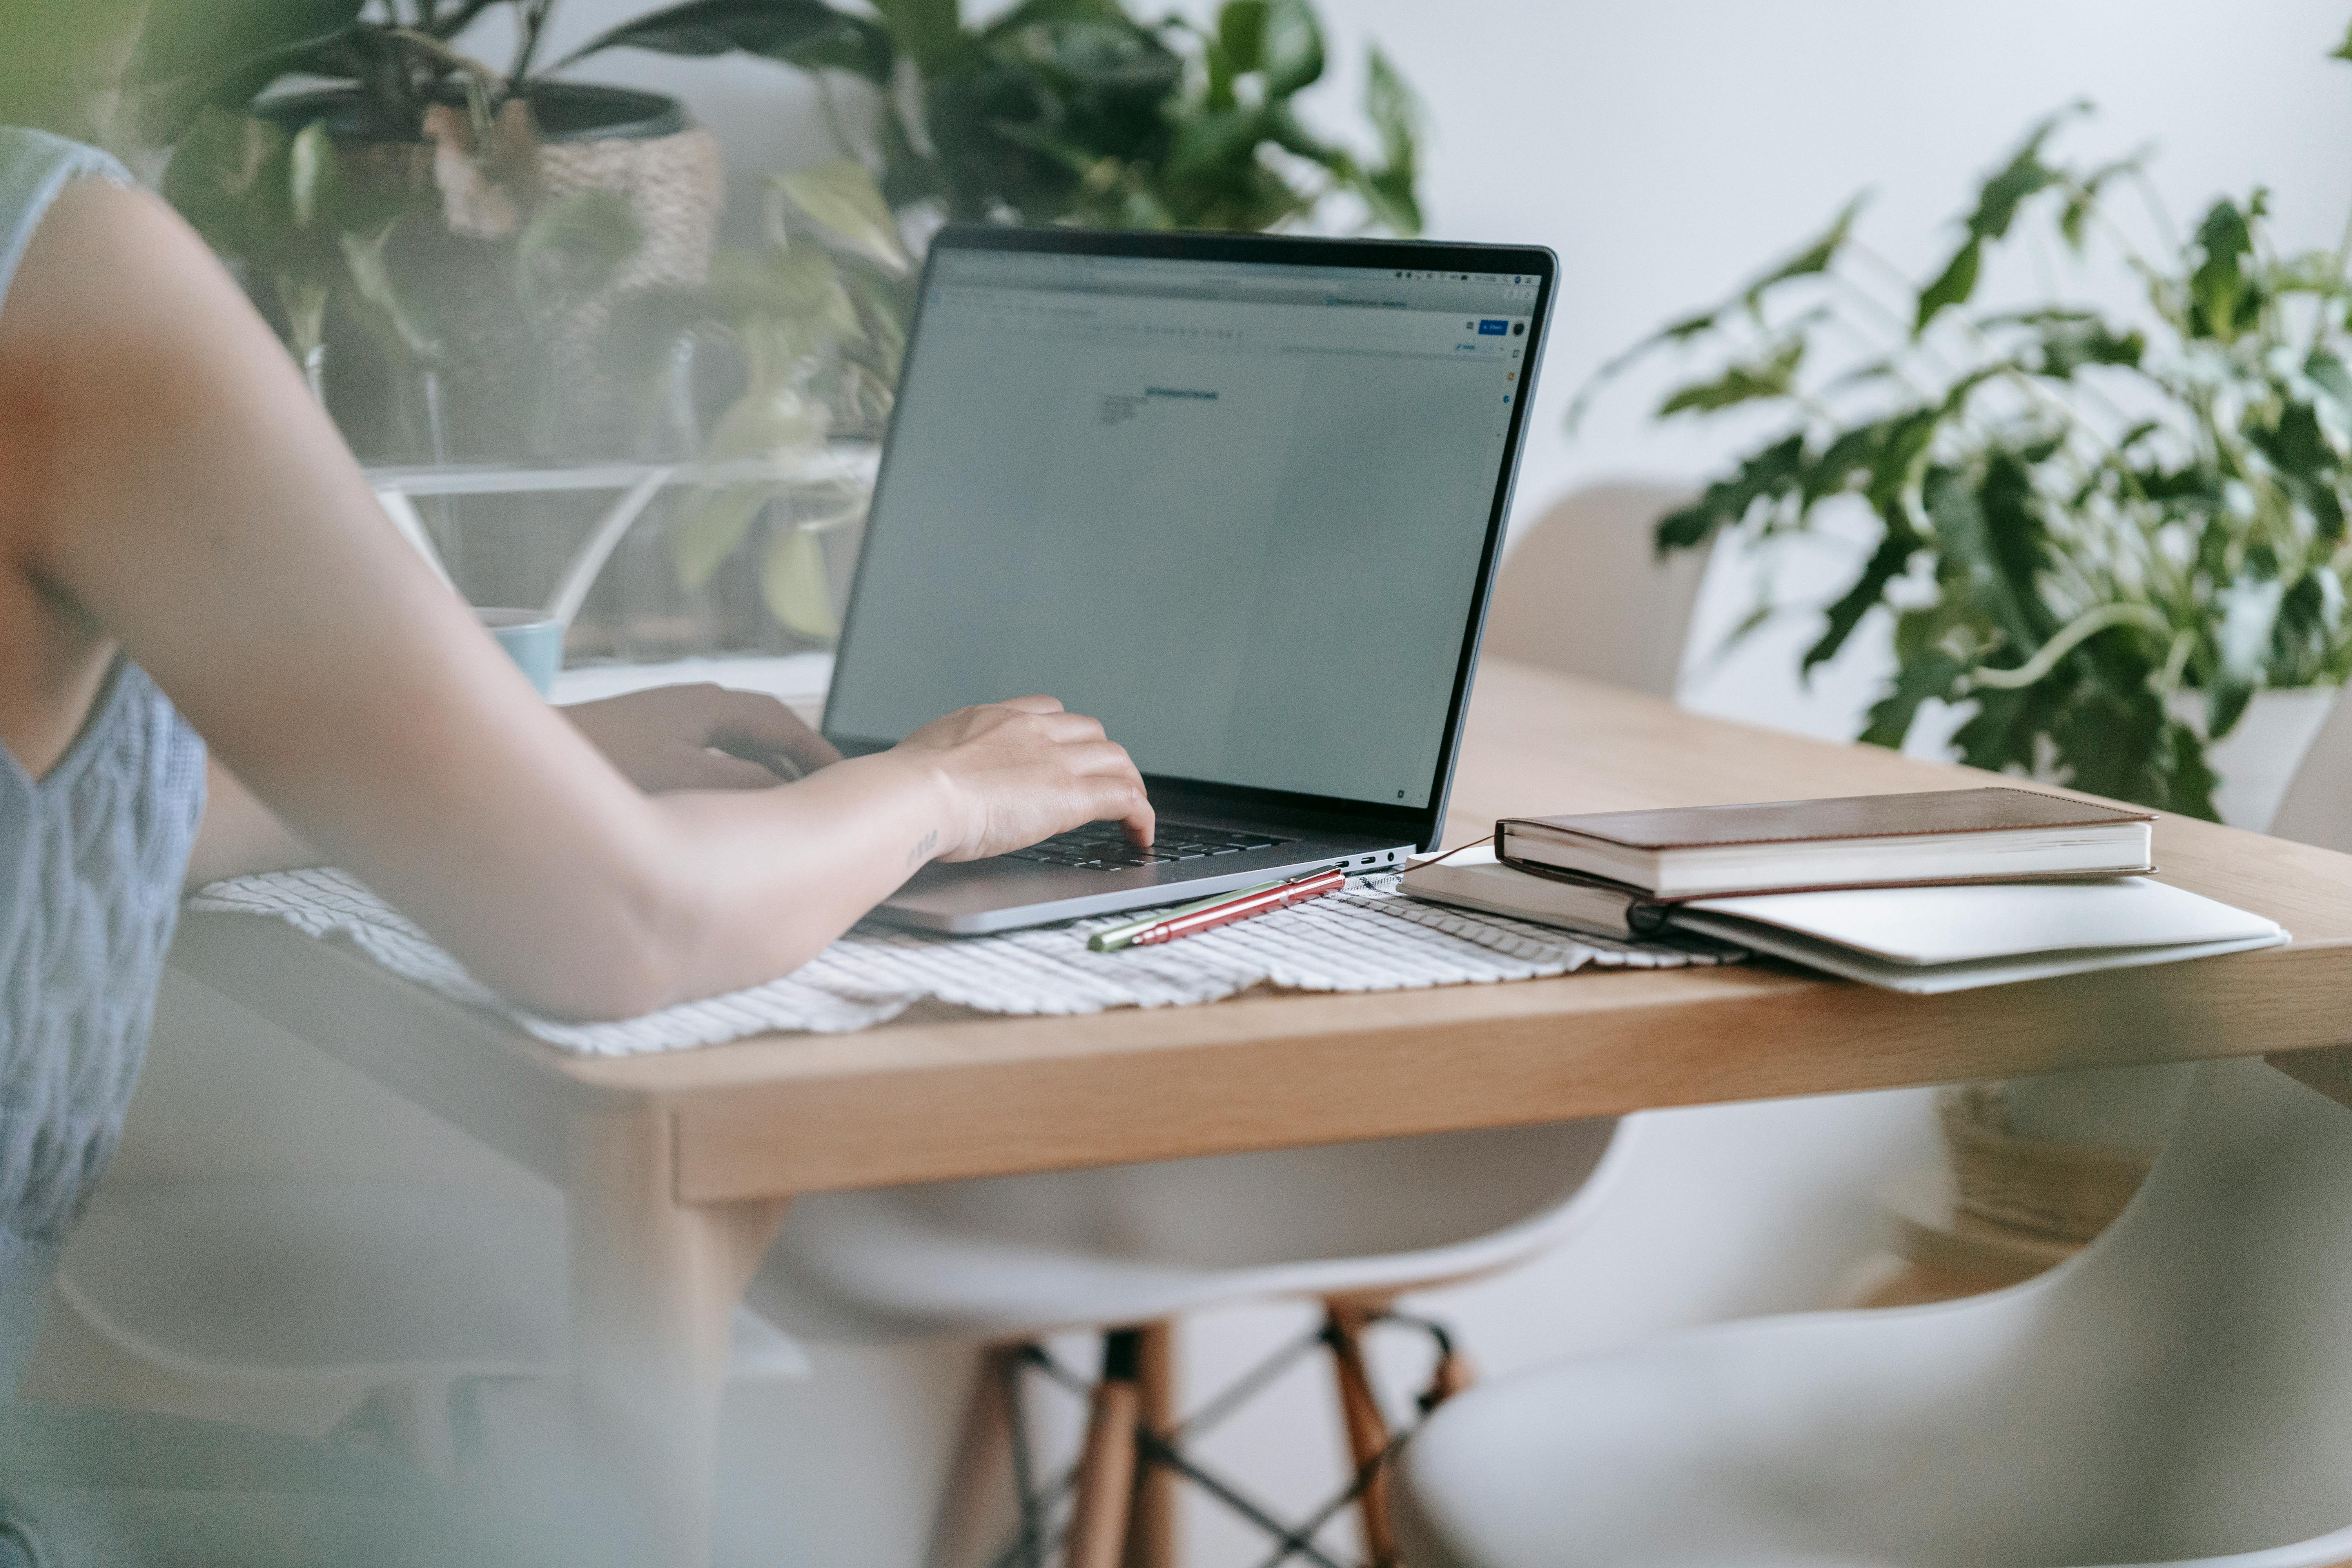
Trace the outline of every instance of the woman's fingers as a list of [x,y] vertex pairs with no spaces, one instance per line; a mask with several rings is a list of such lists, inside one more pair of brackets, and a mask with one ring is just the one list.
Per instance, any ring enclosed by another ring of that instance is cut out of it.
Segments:
[[1090,821],[1118,820],[1136,844],[1149,845],[1157,824],[1138,770],[1125,750],[1107,738],[1098,720],[1066,711],[1053,697],[1036,695],[960,710],[925,726],[901,742],[902,749],[925,755],[953,788],[963,826],[941,852],[942,858],[963,860],[1004,853]]
[[1149,847],[1153,842],[1156,830],[1156,813],[1138,778],[1132,782],[1111,780],[1092,820],[1117,820],[1122,824],[1130,841],[1139,847]]
[[773,697],[702,683],[648,689],[562,710],[626,776],[647,792],[767,787],[802,776],[839,760],[839,753]]
[[839,750],[798,718],[783,702],[767,695],[713,687],[709,689],[709,744],[734,756],[765,765],[786,778],[801,776],[841,760]]

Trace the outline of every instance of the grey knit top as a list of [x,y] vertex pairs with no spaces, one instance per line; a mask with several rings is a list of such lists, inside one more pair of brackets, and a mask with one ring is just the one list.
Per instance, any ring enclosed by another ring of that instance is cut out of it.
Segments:
[[[139,668],[119,661],[69,751],[38,781],[0,747],[0,1402],[8,1398],[35,1331],[65,1234],[113,1150],[145,1047],[161,968],[204,799],[204,749],[198,738]],[[60,189],[78,177],[125,178],[119,165],[96,151],[37,132],[0,128],[0,307],[32,231]]]

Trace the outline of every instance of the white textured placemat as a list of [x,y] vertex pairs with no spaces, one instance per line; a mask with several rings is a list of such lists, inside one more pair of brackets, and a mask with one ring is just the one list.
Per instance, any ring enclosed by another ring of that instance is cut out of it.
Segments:
[[545,1042],[583,1054],[621,1056],[715,1044],[772,1031],[848,1032],[885,1021],[926,996],[1001,1015],[1083,1014],[1122,1005],[1155,1006],[1214,1001],[1263,983],[1303,991],[1362,992],[1537,978],[1591,966],[1652,968],[1717,963],[1742,954],[1698,937],[1630,943],[1420,903],[1397,893],[1393,875],[1352,879],[1346,891],[1161,946],[1097,954],[1085,946],[1090,931],[1136,918],[1133,913],[986,937],[953,939],[865,921],[786,979],[619,1023],[569,1025],[520,1011],[499,999],[395,910],[342,871],[317,869],[243,878],[205,887],[188,904],[194,910],[275,916],[318,938],[340,932],[384,967],[461,1002],[499,1012]]

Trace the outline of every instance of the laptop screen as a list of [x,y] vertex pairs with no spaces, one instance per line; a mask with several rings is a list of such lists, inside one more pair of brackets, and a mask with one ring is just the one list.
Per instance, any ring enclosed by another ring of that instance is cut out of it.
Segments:
[[1419,809],[1431,805],[1517,406],[1533,358],[1539,279],[1532,275],[941,247],[932,256],[826,718],[834,735],[887,742],[958,706],[1041,691],[1100,720],[1145,773]]

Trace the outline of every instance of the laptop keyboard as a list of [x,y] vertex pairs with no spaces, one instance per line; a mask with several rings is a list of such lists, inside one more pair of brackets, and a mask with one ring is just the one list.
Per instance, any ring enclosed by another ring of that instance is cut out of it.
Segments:
[[1063,868],[1087,869],[1121,869],[1198,859],[1275,847],[1294,841],[1260,833],[1206,827],[1162,820],[1158,824],[1155,844],[1141,849],[1128,842],[1123,828],[1118,823],[1097,823],[1061,834],[1001,858]]

